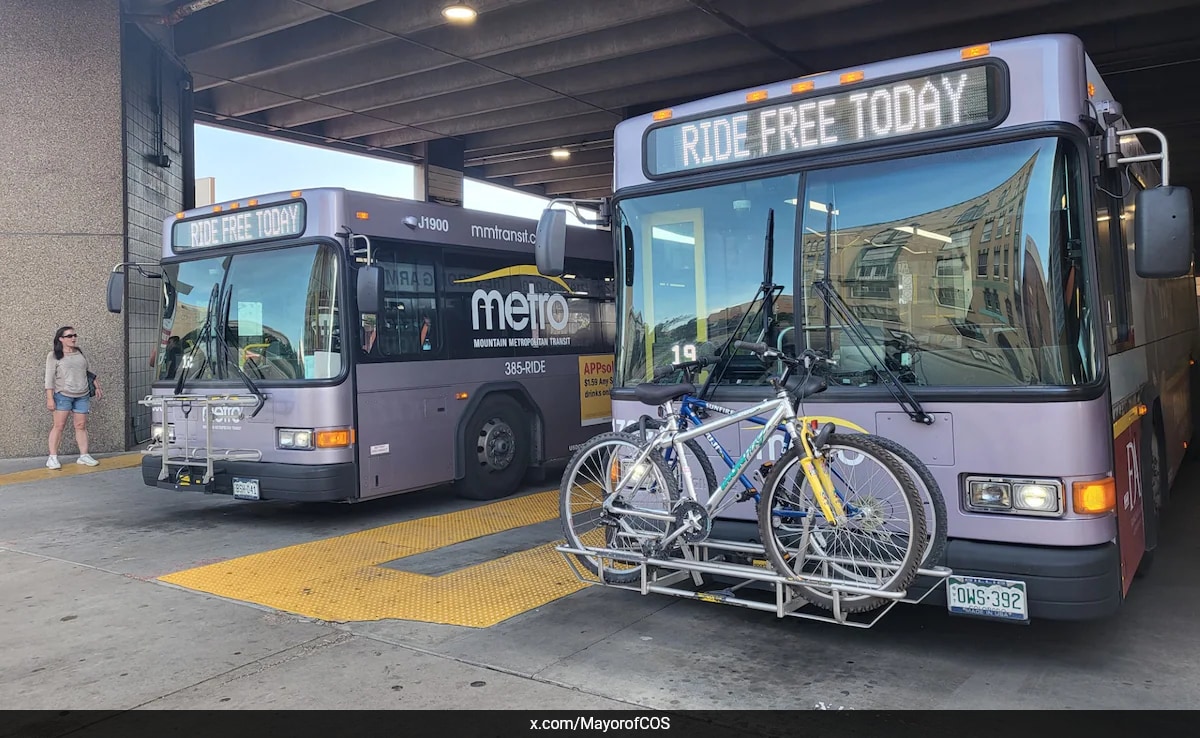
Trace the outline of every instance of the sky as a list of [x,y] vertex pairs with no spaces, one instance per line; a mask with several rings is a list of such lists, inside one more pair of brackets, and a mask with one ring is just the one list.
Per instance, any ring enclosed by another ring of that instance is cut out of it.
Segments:
[[[195,127],[195,175],[197,179],[211,177],[215,179],[215,197],[218,202],[276,192],[317,187],[341,187],[382,195],[412,199],[414,195],[414,165],[328,149],[197,123]],[[548,199],[475,180],[464,179],[464,208],[474,209],[537,219]],[[570,214],[567,222],[575,222]]]

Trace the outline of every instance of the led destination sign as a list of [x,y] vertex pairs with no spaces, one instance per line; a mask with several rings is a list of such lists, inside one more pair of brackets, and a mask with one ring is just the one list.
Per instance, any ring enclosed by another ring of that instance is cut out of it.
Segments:
[[985,64],[830,93],[793,98],[783,102],[675,123],[652,129],[647,135],[646,170],[652,177],[822,150],[859,143],[923,134],[927,135],[989,124],[1001,114],[1002,80],[999,66]]
[[217,247],[257,241],[297,236],[304,232],[306,211],[304,201],[294,201],[251,208],[241,208],[176,222],[172,229],[172,243],[176,250]]

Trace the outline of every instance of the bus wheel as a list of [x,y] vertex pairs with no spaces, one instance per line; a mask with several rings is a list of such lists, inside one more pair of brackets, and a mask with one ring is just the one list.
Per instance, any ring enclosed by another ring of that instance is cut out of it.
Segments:
[[528,467],[530,452],[529,438],[530,424],[524,411],[516,401],[504,395],[494,395],[485,399],[471,416],[466,429],[465,445],[461,452],[465,463],[465,474],[458,486],[458,495],[469,499],[490,500],[509,496],[517,490]]

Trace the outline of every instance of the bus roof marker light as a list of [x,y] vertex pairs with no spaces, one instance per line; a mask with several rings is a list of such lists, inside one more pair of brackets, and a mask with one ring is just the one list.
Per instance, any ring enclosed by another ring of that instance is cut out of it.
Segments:
[[252,199],[248,200],[248,206],[253,207],[253,206],[257,206],[260,202],[256,199]]
[[296,198],[300,198],[303,194],[301,190],[297,190],[290,193],[291,197]]
[[363,220],[369,220],[369,213],[365,211],[357,211],[355,214],[356,219]]
[[653,112],[652,117],[653,121],[661,121],[670,119],[673,114],[673,110],[668,108],[669,109],[664,109]]
[[468,399],[469,395],[467,392],[459,392],[455,394],[455,400],[464,400]]
[[815,87],[815,82],[811,80],[808,80],[795,83],[791,86],[791,92],[794,94],[812,91]]
[[864,71],[859,70],[859,71],[848,72],[840,75],[839,80],[839,84],[849,84],[862,81],[865,77]]
[[961,58],[965,60],[990,55],[990,44],[980,44],[961,49]]
[[474,21],[477,16],[477,12],[473,8],[461,3],[457,3],[444,7],[441,12],[444,18],[453,23],[469,23]]
[[767,90],[763,89],[764,90],[757,90],[746,94],[745,99],[747,103],[753,103],[768,99],[769,95]]

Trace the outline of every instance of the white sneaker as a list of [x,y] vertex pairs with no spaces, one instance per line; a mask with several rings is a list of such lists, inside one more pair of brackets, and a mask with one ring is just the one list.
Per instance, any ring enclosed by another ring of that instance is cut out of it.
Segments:
[[78,464],[90,466],[97,466],[99,462],[92,457],[88,454],[84,454],[79,456],[76,463]]
[[52,470],[56,470],[61,469],[61,465],[58,460],[57,456],[49,456],[46,462],[46,467]]

